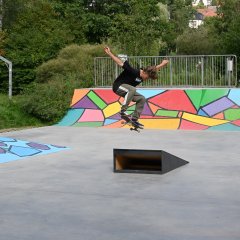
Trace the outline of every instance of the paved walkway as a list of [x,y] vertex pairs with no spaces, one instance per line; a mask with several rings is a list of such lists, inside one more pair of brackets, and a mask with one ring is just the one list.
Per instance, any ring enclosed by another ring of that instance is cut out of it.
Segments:
[[[123,129],[59,127],[55,126],[4,133],[0,137],[9,137],[24,140],[70,147],[71,149],[46,155],[29,157],[22,160],[6,163],[0,165],[0,239],[7,240],[122,240],[235,240],[240,240],[239,220],[240,216],[240,150],[239,146],[240,132],[196,131],[176,131],[144,130],[140,134]],[[164,175],[142,174],[127,174],[113,173],[113,148],[150,149],[164,150],[190,162],[186,165]]]

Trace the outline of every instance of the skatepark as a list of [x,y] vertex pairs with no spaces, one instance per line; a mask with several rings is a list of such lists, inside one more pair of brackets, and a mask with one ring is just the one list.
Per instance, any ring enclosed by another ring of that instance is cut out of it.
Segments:
[[[240,214],[239,207],[240,192],[239,165],[239,121],[237,117],[239,96],[237,92],[229,89],[213,95],[217,98],[209,98],[207,92],[198,92],[193,105],[177,105],[173,108],[173,102],[165,102],[165,108],[157,104],[158,98],[163,102],[161,95],[165,91],[155,92],[153,96],[148,95],[148,102],[142,119],[146,128],[139,133],[130,131],[127,126],[121,126],[115,114],[119,99],[112,101],[98,90],[85,89],[83,94],[74,95],[70,109],[62,121],[53,126],[1,133],[1,196],[0,200],[1,212],[1,224],[0,239],[19,239],[24,240],[37,239],[81,239],[88,240],[125,239],[138,240],[142,239],[205,240],[236,240],[240,238],[239,221]],[[165,174],[117,173],[113,172],[113,151],[115,149],[162,150],[190,162]],[[188,97],[196,94],[189,93]],[[97,100],[96,96],[103,98]],[[179,103],[183,103],[179,97]]]
[[240,150],[239,145],[240,141],[240,1],[186,0],[173,1],[155,0],[144,1],[94,0],[0,0],[0,193],[0,240],[240,240]]

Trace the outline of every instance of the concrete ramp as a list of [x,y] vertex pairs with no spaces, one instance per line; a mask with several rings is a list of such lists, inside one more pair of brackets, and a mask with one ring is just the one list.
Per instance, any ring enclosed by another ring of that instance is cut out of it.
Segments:
[[[137,89],[140,94],[144,95],[147,100],[141,118],[138,120],[148,129],[170,129],[174,130],[178,129],[193,130],[228,130],[226,131],[240,130],[240,89],[225,89]],[[92,89],[75,89],[71,105],[66,115],[57,125],[62,126],[79,126],[113,128],[128,127],[122,125],[119,113],[123,99],[115,94],[110,88],[96,88]],[[132,102],[127,111],[130,115],[134,110],[136,104]]]

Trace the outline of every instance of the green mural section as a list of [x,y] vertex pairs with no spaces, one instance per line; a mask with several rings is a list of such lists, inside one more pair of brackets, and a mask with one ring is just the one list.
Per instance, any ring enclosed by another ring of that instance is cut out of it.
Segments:
[[203,91],[205,90],[196,90],[190,89],[192,90],[187,90],[185,91],[188,96],[190,99],[193,105],[196,109],[199,109],[203,95]]
[[201,89],[202,95],[200,102],[201,106],[204,106],[214,101],[223,97],[223,96],[227,96],[227,95],[229,91],[229,89],[203,89],[202,91]]

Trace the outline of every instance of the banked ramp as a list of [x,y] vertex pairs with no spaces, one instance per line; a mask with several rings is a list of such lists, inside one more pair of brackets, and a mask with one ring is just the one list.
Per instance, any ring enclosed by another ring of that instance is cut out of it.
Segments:
[[[165,129],[206,130],[225,130],[227,131],[240,130],[240,89],[225,89],[138,89],[137,91],[147,99],[140,119],[138,120],[144,125],[146,129]],[[123,126],[119,113],[123,99],[115,94],[110,88],[96,88],[92,89],[75,89],[70,108],[64,118],[56,125],[63,126],[75,126],[80,127],[84,126],[91,127],[118,128],[128,126]],[[132,102],[127,111],[130,115],[134,110],[136,104]]]

